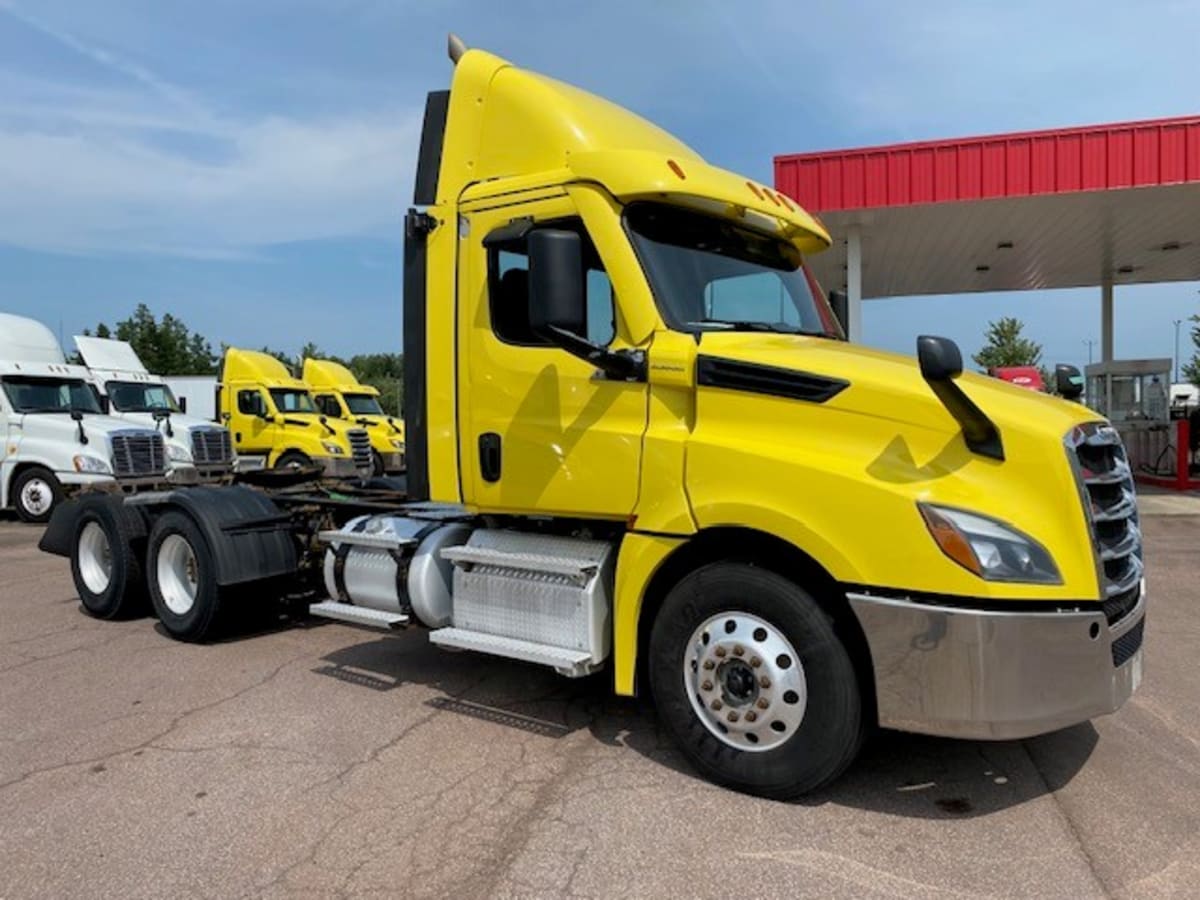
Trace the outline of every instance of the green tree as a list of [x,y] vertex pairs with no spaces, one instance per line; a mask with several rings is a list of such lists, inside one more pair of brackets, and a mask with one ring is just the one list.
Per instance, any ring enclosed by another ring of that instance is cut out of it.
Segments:
[[[103,322],[97,325],[94,333],[96,337],[117,339],[127,341],[150,372],[162,375],[208,375],[216,373],[217,357],[213,354],[210,343],[198,333],[193,334],[181,320],[168,313],[159,322],[145,304],[139,304],[131,316],[117,323],[115,329],[111,329]],[[91,329],[84,329],[84,335],[92,335]]]
[[1004,317],[997,321],[989,323],[985,336],[985,342],[983,348],[973,356],[975,363],[985,370],[998,367],[1021,366],[1037,366],[1041,360],[1042,348],[1040,344],[1021,336],[1024,325],[1020,320],[1013,317]]
[[1191,335],[1195,351],[1190,361],[1182,366],[1183,377],[1196,386],[1200,386],[1200,315],[1192,315],[1189,320],[1194,324],[1191,330]]

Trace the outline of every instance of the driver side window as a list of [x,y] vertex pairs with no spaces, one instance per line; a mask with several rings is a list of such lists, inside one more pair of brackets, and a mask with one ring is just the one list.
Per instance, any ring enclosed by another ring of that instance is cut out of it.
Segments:
[[[526,237],[490,247],[488,260],[489,310],[493,332],[502,342],[523,346],[548,347],[550,343],[532,331],[529,318],[529,263]],[[591,343],[607,347],[615,337],[615,298],[611,282],[595,248],[579,219],[541,223],[546,227],[565,228],[578,231],[583,239],[582,251],[585,271],[586,337]]]
[[237,400],[239,413],[246,415],[259,416],[263,414],[265,410],[265,405],[262,396],[259,391],[251,389],[238,391]]

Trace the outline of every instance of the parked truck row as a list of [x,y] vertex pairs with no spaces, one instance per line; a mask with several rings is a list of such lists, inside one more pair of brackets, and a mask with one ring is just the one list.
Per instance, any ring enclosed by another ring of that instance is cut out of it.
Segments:
[[0,457],[0,508],[13,508],[25,522],[45,522],[61,499],[86,488],[130,492],[182,485],[231,483],[237,473],[264,467],[308,469],[328,478],[366,478],[404,471],[404,428],[380,409],[377,390],[359,383],[345,367],[331,361],[304,359],[305,380],[294,378],[284,365],[268,354],[231,348],[226,351],[218,378],[184,381],[206,415],[189,415],[187,398],[177,399],[168,378],[149,372],[127,341],[78,335],[74,340],[83,365],[70,365],[52,331],[34,320],[0,314],[0,409],[6,418],[4,452]]
[[[1140,682],[1145,604],[1141,542],[1130,471],[1116,431],[1085,407],[963,371],[958,347],[941,337],[919,338],[917,360],[853,345],[804,258],[831,244],[821,223],[771,187],[717,168],[669,134],[618,106],[451,39],[452,88],[429,94],[404,249],[405,482],[331,488],[284,469],[254,473],[253,484],[184,487],[136,496],[86,495],[58,508],[40,545],[69,559],[83,605],[97,617],[124,615],[147,593],[165,631],[180,640],[205,640],[239,607],[286,598],[318,615],[385,629],[423,625],[435,645],[523,660],[574,678],[605,669],[617,694],[651,693],[664,725],[699,770],[721,784],[772,797],[795,797],[839,776],[872,725],[957,737],[1011,739],[1046,732],[1117,710]],[[278,370],[249,355],[226,360],[220,403],[240,454],[253,430],[306,437],[310,460],[333,439]]]

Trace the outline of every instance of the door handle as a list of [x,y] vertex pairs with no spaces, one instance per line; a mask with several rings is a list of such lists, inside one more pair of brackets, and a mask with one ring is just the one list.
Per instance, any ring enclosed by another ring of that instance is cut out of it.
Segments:
[[481,474],[484,480],[490,483],[498,481],[501,475],[502,460],[501,447],[501,436],[493,432],[488,432],[480,435],[478,440]]

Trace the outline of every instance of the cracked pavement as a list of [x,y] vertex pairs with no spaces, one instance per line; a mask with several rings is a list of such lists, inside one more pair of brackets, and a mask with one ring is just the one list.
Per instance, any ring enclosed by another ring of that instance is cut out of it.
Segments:
[[1151,596],[1145,682],[1133,701],[1115,716],[1028,741],[978,744],[882,732],[838,784],[801,805],[772,803],[719,790],[695,776],[661,731],[647,704],[612,697],[605,676],[572,682],[531,666],[434,649],[420,630],[388,636],[339,624],[281,625],[202,647],[172,642],[147,618],[111,623],[90,619],[78,608],[66,561],[36,551],[37,529],[0,521],[0,897],[591,897],[595,896],[922,897],[1193,897],[1200,872],[1200,618],[1193,612],[1200,516],[1145,517],[1145,525]]

